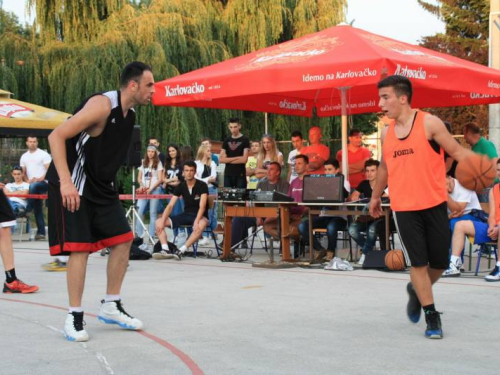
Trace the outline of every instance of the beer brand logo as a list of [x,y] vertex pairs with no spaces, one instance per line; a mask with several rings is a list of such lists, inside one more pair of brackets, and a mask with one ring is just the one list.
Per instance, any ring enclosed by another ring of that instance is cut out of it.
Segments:
[[25,117],[31,114],[33,111],[32,109],[16,104],[15,104],[8,102],[0,102],[0,117],[10,118],[14,118]]
[[407,149],[394,151],[393,156],[393,158],[396,158],[400,156],[404,156],[414,154],[414,150],[411,148]]
[[425,80],[427,76],[427,72],[421,67],[417,69],[410,69],[407,65],[403,67],[399,64],[397,64],[397,68],[394,74],[397,75],[403,76],[409,78],[424,80]]
[[297,110],[302,111],[306,111],[307,107],[307,105],[305,101],[299,102],[300,101],[290,102],[285,99],[284,100],[279,102],[279,107],[283,109]]
[[500,89],[500,83],[495,82],[491,80],[489,81],[488,82],[488,87],[491,88]]
[[234,71],[246,71],[260,69],[275,65],[304,62],[316,56],[319,56],[332,51],[339,45],[344,44],[337,39],[339,38],[326,35],[315,35],[310,37],[306,37],[280,44],[269,48],[261,52],[256,53],[254,58],[249,61],[246,61],[234,67]]
[[182,86],[178,85],[174,87],[172,87],[169,85],[165,86],[166,97],[170,97],[187,95],[198,94],[202,93],[205,91],[205,87],[203,84],[199,84],[195,82],[189,86]]

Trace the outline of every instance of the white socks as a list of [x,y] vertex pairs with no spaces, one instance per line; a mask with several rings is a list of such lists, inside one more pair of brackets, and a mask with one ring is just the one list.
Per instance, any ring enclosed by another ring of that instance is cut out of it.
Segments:
[[120,299],[120,295],[110,295],[106,294],[105,298],[105,302],[119,301]]
[[82,307],[80,306],[78,307],[69,307],[69,313],[73,313],[74,312],[78,313],[82,313],[83,311]]
[[450,261],[458,268],[462,265],[462,261],[460,257],[452,255],[451,256]]
[[184,245],[182,245],[179,249],[180,252],[183,253],[187,250],[186,246]]
[[168,244],[162,244],[161,246],[162,250],[168,251],[169,249]]

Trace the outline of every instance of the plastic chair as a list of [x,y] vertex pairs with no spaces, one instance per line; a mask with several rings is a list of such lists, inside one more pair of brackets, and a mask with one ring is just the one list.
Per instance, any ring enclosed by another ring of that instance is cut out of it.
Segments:
[[481,259],[483,255],[484,254],[488,256],[488,268],[492,267],[491,266],[491,258],[490,256],[493,252],[495,255],[495,259],[497,263],[498,261],[498,254],[497,243],[495,242],[489,242],[481,244],[480,245],[479,249],[474,252],[478,253],[478,257],[476,267],[475,276],[478,276],[478,274],[480,266]]

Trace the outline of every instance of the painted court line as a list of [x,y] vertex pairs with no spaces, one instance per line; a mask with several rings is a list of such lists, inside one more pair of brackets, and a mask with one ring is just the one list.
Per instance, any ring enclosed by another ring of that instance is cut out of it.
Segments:
[[[177,357],[186,365],[193,375],[203,375],[204,373],[198,365],[189,356],[173,345],[145,331],[134,331],[137,333],[153,341],[167,349],[173,354]],[[67,308],[62,307],[58,306],[34,302],[5,298],[0,298],[0,300],[4,301],[20,303],[28,304],[38,306],[67,311]],[[97,318],[97,315],[89,313],[85,313],[85,315]]]

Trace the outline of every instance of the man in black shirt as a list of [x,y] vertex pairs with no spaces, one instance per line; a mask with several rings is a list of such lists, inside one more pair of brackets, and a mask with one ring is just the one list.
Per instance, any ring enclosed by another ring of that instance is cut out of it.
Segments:
[[238,118],[230,118],[228,127],[232,135],[224,141],[220,155],[220,163],[226,163],[224,174],[224,187],[241,188],[246,188],[246,170],[245,166],[248,159],[248,154],[250,147],[250,142],[248,138],[240,133],[241,125]]
[[[359,265],[363,265],[366,256],[374,247],[378,236],[380,236],[380,244],[383,249],[385,246],[385,219],[376,219],[368,215],[363,215],[358,217],[358,219],[349,226],[349,234],[362,249],[362,254],[358,263]],[[372,190],[376,181],[378,168],[381,163],[376,160],[370,159],[365,162],[365,175],[367,179],[362,181],[352,193],[348,200],[353,201],[366,198],[371,198],[372,194]],[[382,196],[388,196],[385,192]]]
[[[153,254],[155,259],[165,259],[174,258],[181,260],[183,253],[191,246],[200,239],[204,231],[208,224],[208,187],[205,182],[195,179],[195,175],[197,167],[194,161],[188,161],[183,164],[184,181],[177,185],[170,201],[161,218],[156,221],[156,231],[162,248],[162,252]],[[167,238],[164,228],[167,226],[173,229],[177,228],[182,225],[192,225],[193,232],[183,245],[173,254],[169,253]],[[182,196],[184,203],[184,213],[170,217],[171,212],[180,196]]]

